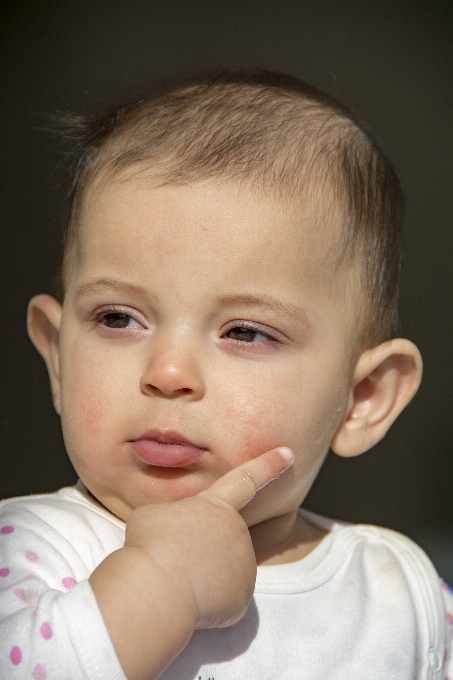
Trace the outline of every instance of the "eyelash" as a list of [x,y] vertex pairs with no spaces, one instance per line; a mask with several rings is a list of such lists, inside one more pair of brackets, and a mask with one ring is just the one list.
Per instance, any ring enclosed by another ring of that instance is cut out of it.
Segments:
[[281,341],[276,332],[274,335],[269,327],[264,327],[258,324],[253,324],[249,322],[243,321],[235,321],[223,334],[224,337],[233,330],[238,329],[245,329],[253,333],[265,336],[269,339],[265,343],[261,342],[257,343],[243,341],[227,338],[233,342],[236,342],[242,345],[249,344],[266,344],[277,343],[281,344]]
[[[251,342],[225,338],[228,340],[239,345],[276,344],[282,344],[282,340],[279,334],[268,327],[246,321],[238,320],[233,323],[223,332],[222,337],[224,337],[230,332],[236,329],[245,329],[253,333],[265,336],[269,339],[264,342]],[[102,319],[110,314],[117,314],[126,316],[145,327],[143,323],[136,318],[131,312],[131,308],[115,305],[110,305],[97,310],[87,318],[90,322],[101,325]],[[105,329],[116,331],[115,329],[103,324]],[[119,328],[116,330],[133,330],[133,328]]]
[[[141,324],[143,326],[144,324],[139,320],[131,313],[132,309],[123,306],[111,305],[112,306],[107,306],[97,310],[89,316],[88,321],[95,323],[101,322],[103,318],[111,314],[115,314],[127,316],[136,322]],[[108,329],[110,327],[106,326],[104,327]]]

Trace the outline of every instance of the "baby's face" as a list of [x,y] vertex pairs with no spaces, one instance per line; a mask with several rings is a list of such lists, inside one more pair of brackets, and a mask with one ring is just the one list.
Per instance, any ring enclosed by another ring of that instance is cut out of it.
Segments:
[[231,468],[276,446],[289,446],[296,454],[295,466],[260,492],[245,511],[250,525],[297,508],[311,486],[335,432],[344,418],[351,377],[350,321],[339,286],[332,286],[333,273],[323,260],[327,241],[310,205],[289,207],[223,181],[153,188],[151,184],[130,180],[112,184],[86,201],[79,248],[68,282],[60,331],[61,413],[66,446],[74,467],[90,491],[116,515],[126,520],[132,509],[145,504],[179,499],[200,492]]

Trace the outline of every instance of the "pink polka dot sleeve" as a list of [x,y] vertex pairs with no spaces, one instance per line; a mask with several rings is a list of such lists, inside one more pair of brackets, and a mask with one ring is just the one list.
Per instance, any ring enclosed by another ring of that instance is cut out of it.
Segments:
[[125,680],[88,581],[90,569],[73,547],[70,535],[64,535],[23,506],[13,505],[0,511],[0,676],[2,680],[20,680],[28,678],[32,680],[91,680],[96,679]]
[[448,642],[444,668],[445,668],[445,680],[453,680],[453,589],[446,584],[442,582],[442,592],[445,600],[447,621],[447,630]]

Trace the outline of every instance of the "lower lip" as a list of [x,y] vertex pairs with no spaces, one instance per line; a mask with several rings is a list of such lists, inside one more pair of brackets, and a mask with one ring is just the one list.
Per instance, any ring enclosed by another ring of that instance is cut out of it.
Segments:
[[133,451],[137,455],[139,459],[148,464],[161,467],[180,467],[194,462],[206,450],[191,445],[173,444],[162,444],[156,441],[143,439],[131,442]]

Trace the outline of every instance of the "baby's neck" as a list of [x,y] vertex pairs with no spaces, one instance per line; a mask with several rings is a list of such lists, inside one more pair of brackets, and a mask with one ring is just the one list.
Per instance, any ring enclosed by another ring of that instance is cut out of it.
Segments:
[[284,515],[270,519],[249,528],[258,566],[270,566],[295,562],[305,557],[319,544],[325,535],[325,532],[311,524],[295,511]]

